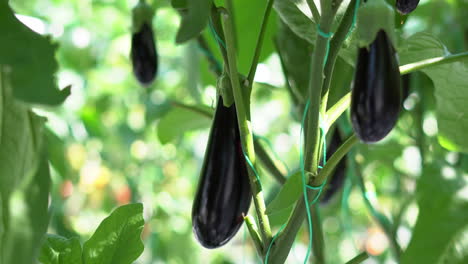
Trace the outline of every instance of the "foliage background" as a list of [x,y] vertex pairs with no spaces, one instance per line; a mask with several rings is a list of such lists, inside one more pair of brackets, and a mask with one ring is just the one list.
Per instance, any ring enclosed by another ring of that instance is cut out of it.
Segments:
[[[136,263],[257,263],[255,252],[244,229],[226,246],[217,250],[204,250],[193,238],[190,219],[192,198],[196,187],[209,130],[210,120],[179,107],[180,102],[213,108],[216,98],[215,81],[203,54],[194,40],[182,45],[174,45],[180,18],[168,1],[154,1],[157,11],[153,24],[156,33],[160,67],[156,82],[149,88],[142,88],[133,77],[129,60],[131,9],[138,1],[12,0],[10,4],[25,24],[42,34],[50,34],[59,45],[56,56],[60,65],[57,77],[59,87],[71,86],[71,94],[60,108],[38,107],[34,111],[48,118],[46,132],[50,158],[52,181],[50,206],[52,214],[48,232],[68,237],[77,236],[82,242],[89,238],[102,220],[115,206],[135,202],[143,202],[145,223],[143,234],[145,250]],[[467,241],[468,155],[444,150],[437,141],[437,124],[432,81],[419,72],[412,77],[411,94],[405,102],[405,109],[397,127],[384,142],[374,145],[360,145],[356,150],[357,169],[365,179],[366,195],[377,209],[391,219],[400,219],[396,238],[403,248],[410,247],[403,259],[423,253],[425,241],[439,242],[443,261],[450,263],[468,257]],[[252,110],[254,132],[270,139],[275,152],[293,171],[298,168],[298,141],[300,128],[295,107],[289,100],[278,56],[274,51],[272,38],[281,30],[280,17],[275,14],[271,20],[254,89]],[[327,255],[331,263],[343,263],[365,248],[373,257],[365,263],[394,263],[388,241],[363,201],[359,187],[350,188],[349,207],[343,206],[339,196],[322,209]],[[468,50],[468,2],[463,0],[439,1],[422,1],[397,33],[403,38],[422,31],[429,32],[440,39],[453,54]],[[266,1],[235,1],[240,72],[247,74]],[[305,255],[308,234],[301,232],[289,258],[289,263],[300,263]],[[268,191],[266,199],[271,200],[280,188],[266,171],[262,171],[262,181]],[[345,68],[340,77],[349,79],[353,72]],[[461,221],[452,228],[442,228],[454,219]],[[202,33],[214,45],[209,29]],[[282,224],[280,220],[273,221],[276,228]],[[350,89],[345,84],[339,89]],[[348,170],[349,176],[357,171]]]

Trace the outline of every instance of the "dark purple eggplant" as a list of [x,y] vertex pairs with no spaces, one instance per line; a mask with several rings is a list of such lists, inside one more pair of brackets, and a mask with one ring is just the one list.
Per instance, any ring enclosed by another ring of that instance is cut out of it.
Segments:
[[245,159],[242,152],[240,136],[238,127],[236,109],[234,103],[229,107],[224,106],[222,98],[219,97],[205,155],[200,178],[192,210],[192,221],[193,231],[198,241],[206,248],[217,248],[227,243],[237,232],[243,222],[243,214],[247,214],[250,204],[252,195],[249,183],[248,174]]
[[155,78],[157,73],[158,65],[158,55],[156,50],[153,32],[151,25],[147,23],[143,23],[139,31],[138,31],[132,35],[131,48],[131,59],[133,67],[133,71],[135,76],[140,83],[144,85],[149,85]]
[[402,14],[407,14],[413,11],[418,6],[419,2],[419,0],[396,0],[396,7],[399,13],[400,12]]
[[[328,181],[326,188],[321,196],[320,204],[327,204],[331,199],[342,187],[345,179],[346,163],[346,156],[337,164],[333,173],[328,177],[332,177]],[[326,157],[328,161],[331,157],[343,143],[343,141],[339,132],[337,128],[333,135],[330,143],[327,147],[327,153]]]
[[360,48],[356,68],[351,98],[351,117],[353,128],[360,140],[366,143],[376,142],[384,138],[394,127],[398,119],[402,100],[401,79],[396,54],[394,49],[390,41],[385,32],[381,29],[378,33],[376,38],[369,48]]

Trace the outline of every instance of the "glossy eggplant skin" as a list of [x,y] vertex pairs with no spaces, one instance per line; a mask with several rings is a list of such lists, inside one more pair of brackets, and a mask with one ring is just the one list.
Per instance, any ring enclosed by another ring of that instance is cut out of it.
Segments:
[[192,210],[192,225],[195,236],[202,246],[209,248],[217,248],[227,243],[237,232],[243,222],[243,214],[247,214],[251,201],[252,196],[247,171],[245,159],[242,152],[235,105],[233,104],[229,107],[224,106],[221,97],[219,97],[204,159],[201,175]]
[[399,13],[404,14],[404,15],[409,13],[416,9],[419,3],[419,0],[396,0],[396,7]]
[[[337,164],[333,173],[330,177],[329,181],[326,188],[321,196],[320,203],[323,205],[327,204],[331,199],[342,187],[345,179],[346,163],[346,156]],[[337,128],[333,135],[330,143],[327,147],[327,160],[331,158],[331,157],[343,143],[343,141],[339,132]]]
[[378,33],[376,38],[369,48],[360,48],[359,51],[351,97],[351,118],[354,130],[360,140],[366,143],[371,143],[376,142],[384,138],[394,127],[398,119],[401,106],[402,95],[400,74],[396,54],[392,45],[385,32],[381,29]]
[[134,74],[137,79],[140,83],[144,85],[148,85],[155,79],[158,67],[158,56],[157,51],[155,45],[154,37],[152,27],[147,23],[143,23],[139,31],[132,35],[131,46],[131,58],[133,69]]

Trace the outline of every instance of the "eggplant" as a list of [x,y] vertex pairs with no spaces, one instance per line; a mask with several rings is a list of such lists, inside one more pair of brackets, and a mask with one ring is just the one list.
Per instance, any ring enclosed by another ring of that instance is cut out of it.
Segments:
[[401,79],[396,54],[394,49],[384,30],[380,30],[377,35],[376,38],[369,48],[360,48],[359,51],[351,97],[351,118],[354,131],[360,140],[366,143],[371,143],[379,141],[385,137],[394,127],[398,119],[402,100]]
[[140,30],[132,34],[131,47],[131,58],[133,69],[134,74],[136,78],[141,84],[145,85],[149,85],[155,78],[157,73],[158,65],[158,56],[155,44],[153,32],[151,25],[145,22],[146,23],[142,23]]
[[243,222],[243,215],[247,214],[252,198],[245,158],[242,151],[235,104],[225,108],[221,96],[219,98],[206,150],[200,178],[192,209],[192,224],[194,235],[201,245],[207,248],[217,248],[227,243],[237,232]]
[[419,0],[396,0],[396,8],[400,13],[405,15],[415,10],[419,3]]
[[[344,183],[345,178],[346,164],[346,156],[337,164],[333,173],[328,177],[332,177],[328,181],[326,188],[321,196],[320,204],[324,205],[327,204],[331,199],[342,187]],[[326,157],[328,161],[331,157],[343,143],[343,141],[339,132],[337,128],[333,135],[330,143],[327,148],[327,153]]]

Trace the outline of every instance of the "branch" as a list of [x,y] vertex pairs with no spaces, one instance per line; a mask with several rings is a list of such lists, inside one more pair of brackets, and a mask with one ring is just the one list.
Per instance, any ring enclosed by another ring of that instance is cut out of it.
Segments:
[[352,259],[345,263],[348,264],[359,264],[368,259],[369,255],[368,256],[367,252],[362,252],[362,253],[358,255]]
[[263,44],[264,37],[266,30],[267,25],[268,23],[268,19],[270,15],[274,1],[275,0],[269,0],[264,14],[262,23],[259,35],[256,46],[254,55],[249,73],[247,79],[250,87],[252,87],[254,77],[256,73],[256,71],[260,56]]
[[[234,35],[234,30],[232,18],[226,9],[220,9],[225,27],[225,35],[227,42],[227,51],[230,77],[236,108],[239,126],[239,130],[241,139],[242,147],[245,154],[249,159],[254,167],[255,163],[256,165],[254,146],[250,120],[247,114],[250,106],[245,104],[243,97],[241,85],[239,81],[237,66]],[[266,208],[261,184],[253,171],[254,168],[249,166],[249,178],[252,191],[254,204],[259,223],[260,233],[265,249],[271,240],[271,231],[268,217],[265,213]]]
[[451,55],[438,57],[424,60],[404,65],[399,67],[400,73],[402,75],[429,67],[450,63],[463,60],[468,58],[468,52],[464,52],[464,53],[455,54]]

